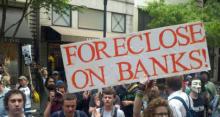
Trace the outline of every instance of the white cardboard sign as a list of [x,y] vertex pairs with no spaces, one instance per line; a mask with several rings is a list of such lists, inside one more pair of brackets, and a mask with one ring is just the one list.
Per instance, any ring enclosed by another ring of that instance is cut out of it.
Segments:
[[26,46],[22,46],[22,54],[24,57],[25,65],[30,65],[32,62],[32,58],[31,49],[31,45],[24,45]]
[[101,39],[61,45],[61,49],[69,92],[76,92],[111,86],[128,83],[138,82],[141,78],[150,79],[166,78],[172,76],[190,73],[206,70],[210,70],[210,65],[207,46],[205,34],[204,25],[202,22],[195,22],[193,23],[189,23],[165,27],[143,31],[118,37]]

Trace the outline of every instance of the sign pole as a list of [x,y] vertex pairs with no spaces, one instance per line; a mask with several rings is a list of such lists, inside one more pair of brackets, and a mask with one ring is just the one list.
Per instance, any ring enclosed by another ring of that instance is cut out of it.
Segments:
[[31,72],[30,65],[28,65],[28,69],[30,80],[31,87],[33,84],[32,83],[32,79]]

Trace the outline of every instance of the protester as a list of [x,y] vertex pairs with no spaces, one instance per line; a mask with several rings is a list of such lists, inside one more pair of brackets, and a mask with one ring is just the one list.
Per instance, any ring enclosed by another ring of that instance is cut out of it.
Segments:
[[42,67],[40,70],[41,79],[43,80],[43,84],[45,84],[45,82],[48,77],[48,72],[46,67]]
[[128,84],[116,86],[115,89],[117,93],[117,94],[120,98],[122,105],[121,103],[121,107],[120,109],[124,112],[126,117],[132,117],[133,115],[133,105],[135,97],[135,93],[137,88],[136,87],[138,86],[137,83],[132,83],[134,84]]
[[176,77],[171,77],[166,79],[167,91],[169,95],[168,98],[168,102],[171,109],[174,117],[185,117],[189,116],[187,115],[192,113],[186,113],[192,108],[193,101],[192,103],[192,101],[191,97],[190,97],[184,92],[183,92],[181,88],[182,88],[182,81],[183,77],[181,76],[174,76]]
[[115,107],[114,103],[115,95],[116,95],[114,90],[111,88],[107,88],[102,92],[103,94],[102,100],[103,102],[103,107],[99,108],[95,110],[94,111],[92,115],[92,117],[125,117],[124,112],[118,108],[116,107]]
[[8,88],[10,88],[11,81],[9,80],[11,79],[10,76],[6,75],[3,75],[1,80],[3,85]]
[[94,93],[93,95],[91,95],[89,103],[89,114],[93,114],[92,113],[96,108],[100,108],[101,104],[100,96],[100,92],[98,92]]
[[56,80],[56,85],[57,91],[61,93],[63,95],[66,93],[67,89],[66,90],[66,85],[62,80],[58,80],[57,82]]
[[56,85],[55,87],[55,79],[54,78],[49,76],[46,80],[44,85],[43,82],[41,82],[42,84],[40,85],[43,85],[39,88],[41,88],[40,99],[40,104],[41,114],[43,115],[44,112],[47,106],[46,105],[48,101],[49,94],[49,90],[55,89]]
[[144,117],[173,117],[172,115],[172,111],[170,109],[168,102],[164,99],[160,97],[154,99],[149,103],[148,107],[144,110]]
[[31,112],[30,114],[31,109],[31,105],[32,95],[32,91],[34,90],[32,86],[30,86],[32,85],[28,83],[28,80],[26,76],[20,76],[18,79],[19,85],[17,89],[18,89],[24,93],[26,97],[25,109],[23,110],[25,110],[25,114],[27,117],[31,116]]
[[151,100],[156,98],[160,96],[160,92],[158,88],[155,83],[155,81],[151,80],[152,81],[147,81],[143,84],[139,83],[138,90],[137,89],[134,103],[133,113],[133,117],[141,117],[142,113],[143,110],[147,108],[148,102],[149,104]]
[[62,80],[60,76],[60,73],[57,71],[53,71],[52,73],[52,77],[57,81],[58,80]]
[[202,84],[202,88],[203,94],[206,96],[202,96],[206,99],[204,99],[205,101],[205,108],[207,113],[206,114],[207,116],[211,116],[212,113],[216,111],[217,107],[218,107],[219,97],[217,94],[217,90],[215,84],[210,81],[209,74],[207,71],[203,71],[200,73],[200,77]]
[[51,117],[87,117],[87,114],[86,116],[85,112],[77,110],[76,111],[77,103],[77,99],[75,95],[68,93],[66,95],[65,93],[62,99],[62,110],[60,111],[56,111],[58,112],[53,113]]
[[4,86],[2,81],[0,81],[0,114],[1,116],[5,116],[6,114],[6,112],[4,108],[4,104],[3,106],[4,102],[3,100],[5,96],[5,95],[10,89]]
[[9,115],[5,117],[25,117],[23,110],[25,105],[26,100],[26,96],[19,90],[15,89],[12,90],[11,90],[7,93],[6,94],[4,100],[4,104],[5,110],[7,110],[8,114]]
[[62,110],[62,99],[64,94],[63,94],[58,91],[57,92],[56,86],[52,85],[55,87],[50,87],[48,92],[49,92],[48,102],[47,103],[46,108],[44,112],[44,117],[50,117],[54,112]]
[[200,94],[201,92],[201,80],[197,78],[192,78],[191,82],[190,85],[191,83],[190,90],[191,88],[190,94],[189,94],[193,101],[193,105],[194,115],[193,113],[194,117],[203,117],[205,116],[204,105],[204,101],[201,96]]

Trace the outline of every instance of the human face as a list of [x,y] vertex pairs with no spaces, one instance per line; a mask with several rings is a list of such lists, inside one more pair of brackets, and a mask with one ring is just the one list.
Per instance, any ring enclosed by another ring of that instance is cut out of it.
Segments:
[[65,93],[66,92],[64,87],[60,87],[59,89],[58,87],[58,90],[63,96]]
[[108,95],[104,94],[103,97],[104,106],[112,106],[113,104],[114,99],[114,95]]
[[42,74],[46,79],[48,75],[48,73],[46,69],[45,68],[42,72]]
[[206,83],[207,83],[208,79],[208,78],[207,74],[203,73],[201,76],[201,80]]
[[192,80],[191,87],[192,91],[196,93],[200,93],[201,91],[201,81],[196,79],[197,80]]
[[72,117],[73,113],[75,112],[76,108],[77,105],[76,100],[64,100],[63,106],[63,110],[65,114],[66,117]]
[[20,79],[19,82],[21,86],[23,86],[27,85],[27,80],[23,79]]
[[156,108],[154,113],[154,117],[169,117],[168,110],[165,106],[161,106]]
[[54,79],[50,78],[48,79],[48,83],[46,84],[51,85],[55,85],[55,83]]
[[8,104],[8,112],[14,115],[20,114],[23,113],[23,109],[24,101],[21,94],[13,94],[9,97]]

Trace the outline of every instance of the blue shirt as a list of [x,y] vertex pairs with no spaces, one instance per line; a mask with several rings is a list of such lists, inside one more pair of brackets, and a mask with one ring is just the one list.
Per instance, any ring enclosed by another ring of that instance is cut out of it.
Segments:
[[0,94],[0,113],[1,117],[3,114],[3,116],[7,114],[6,113],[4,106],[4,99],[5,95],[10,89],[6,87],[4,87],[2,92]]
[[[77,110],[76,111],[74,114],[74,117],[88,117],[85,112]],[[51,117],[65,117],[65,115],[63,111],[62,109],[62,111],[58,111],[53,113]],[[78,114],[77,115],[77,113],[78,113]],[[77,116],[78,115],[80,116]]]

